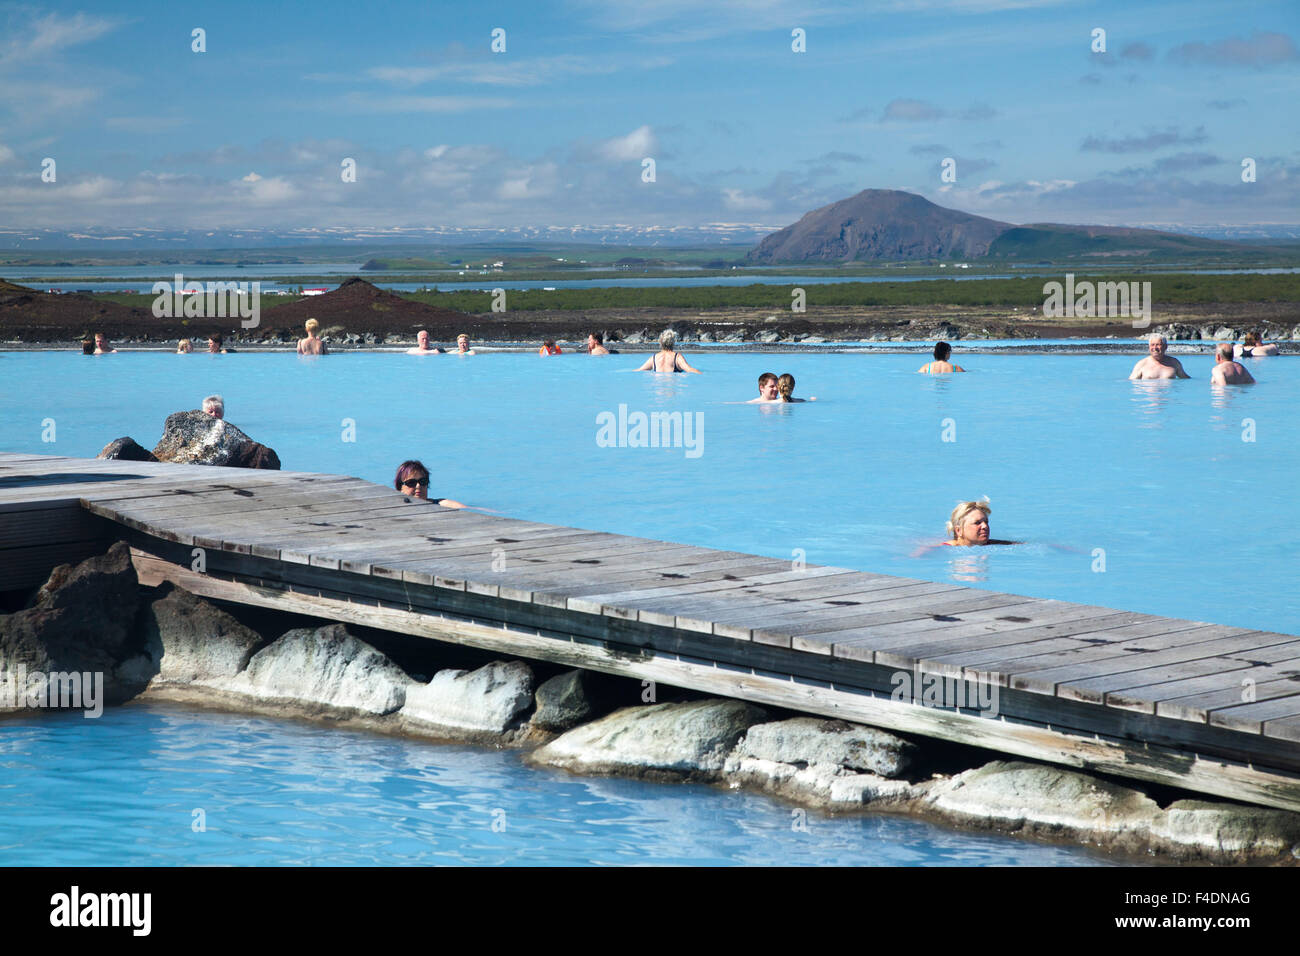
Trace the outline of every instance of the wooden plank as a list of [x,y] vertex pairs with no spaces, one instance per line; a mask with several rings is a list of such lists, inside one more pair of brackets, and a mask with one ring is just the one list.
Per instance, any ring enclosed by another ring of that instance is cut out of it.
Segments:
[[[1239,685],[1156,702],[1156,715],[1208,724],[1210,711],[1245,702],[1244,686]],[[1278,697],[1292,696],[1298,687],[1293,679],[1259,681],[1253,689],[1254,701],[1263,701]],[[1244,679],[1247,672],[1239,671],[1232,674]]]
[[[1007,673],[1012,687],[1043,693],[1054,693],[1100,703],[1101,695],[1085,688],[1074,691],[1073,686],[1086,679],[1212,655],[1215,648],[1206,646],[1231,633],[1235,639],[1225,642],[1230,646],[1237,646],[1236,636],[1247,636],[1247,642],[1259,633],[1213,625],[1202,625],[1166,633],[1115,647],[1099,647],[1068,651],[1025,659],[1025,663],[1015,663],[999,669]],[[1188,622],[1169,622],[1171,627]]]
[[[1285,682],[1293,678],[1300,679],[1300,641],[1276,646],[1291,656],[1289,666],[1255,665],[1245,660],[1228,655],[1218,656],[1219,666],[1213,669],[1200,667],[1200,662],[1192,662],[1193,668],[1186,671],[1158,675],[1158,680],[1107,692],[1105,703],[1109,706],[1149,713],[1160,713],[1157,707],[1164,702],[1228,692],[1216,702],[1222,704],[1245,702],[1246,686],[1243,682],[1249,682],[1250,692],[1257,699],[1256,689],[1259,685],[1274,682]],[[1182,706],[1178,715],[1184,719],[1208,720],[1205,708],[1194,714],[1195,709]]]
[[1246,703],[1242,702],[1233,705],[1212,709],[1209,714],[1209,725],[1229,728],[1248,733],[1264,733],[1264,723],[1300,715],[1300,686],[1296,686],[1291,694],[1278,696],[1271,699]]
[[1300,742],[1300,717],[1293,716],[1268,720],[1263,723],[1263,735],[1273,738]]

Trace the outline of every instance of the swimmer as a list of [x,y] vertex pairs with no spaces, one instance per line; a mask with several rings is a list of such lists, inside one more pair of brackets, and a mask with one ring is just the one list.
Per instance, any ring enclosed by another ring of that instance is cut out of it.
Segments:
[[462,332],[457,338],[457,350],[451,354],[472,355],[476,354],[474,350],[469,347],[469,336]]
[[301,355],[322,355],[327,354],[327,349],[322,339],[318,336],[319,326],[318,320],[314,318],[307,318],[305,325],[306,337],[300,340],[297,346],[297,353]]
[[188,338],[185,338],[178,341],[177,354],[189,354],[193,352],[193,347],[192,340]]
[[652,370],[659,373],[688,372],[703,374],[697,369],[693,368],[681,354],[675,350],[676,340],[675,334],[671,329],[667,329],[659,336],[660,351],[649,358],[636,371]]
[[930,362],[918,369],[918,373],[931,374],[946,374],[955,372],[963,373],[967,370],[961,367],[951,364],[948,360],[951,353],[951,347],[949,343],[941,341],[936,343],[933,352],[934,361]]
[[223,347],[223,337],[219,334],[213,334],[208,337],[208,352],[214,354],[223,354],[232,351]]
[[1260,333],[1252,331],[1246,333],[1243,344],[1235,349],[1235,359],[1248,358],[1255,358],[1279,355],[1279,347],[1273,343],[1265,344]]
[[417,346],[407,350],[407,354],[415,355],[436,354],[442,354],[443,350],[437,347],[430,347],[429,342],[429,333],[425,330],[420,330],[417,334]]
[[759,397],[747,401],[746,404],[759,403],[779,403],[783,401],[779,392],[779,383],[778,376],[770,372],[760,374],[758,381]]
[[224,401],[221,395],[217,394],[213,394],[205,398],[202,403],[201,408],[203,412],[218,420],[224,420]]
[[1167,341],[1162,334],[1153,334],[1148,339],[1149,355],[1136,363],[1129,377],[1130,380],[1173,379],[1177,378],[1190,379],[1177,358],[1166,355]]
[[84,355],[95,355],[95,343],[93,338],[87,338],[82,340],[81,346]]
[[1210,379],[1211,385],[1241,385],[1254,384],[1256,380],[1245,367],[1233,359],[1234,348],[1231,343],[1224,342],[1218,345],[1215,352],[1215,365],[1211,373]]
[[608,355],[612,352],[603,345],[603,334],[598,332],[592,332],[587,339],[587,350],[590,355]]
[[94,339],[95,345],[93,354],[97,355],[117,353],[117,350],[111,347],[104,333],[95,333]]
[[419,460],[406,460],[398,467],[394,481],[395,490],[411,497],[423,500],[432,500],[432,503],[448,508],[461,509],[469,507],[460,502],[445,498],[429,499],[428,493],[429,481],[429,472]]
[[946,526],[951,539],[942,543],[947,546],[974,546],[1019,544],[1023,542],[991,538],[988,517],[992,509],[986,501],[960,501],[951,514]]
[[[783,373],[779,378],[777,382],[778,391],[780,396],[780,401],[787,403],[796,403],[803,402],[806,400],[793,397],[793,392],[795,385],[795,380],[793,376],[788,373]],[[811,397],[805,401],[817,401],[816,397]]]
[[556,344],[554,340],[546,339],[539,351],[539,355],[548,356],[561,354],[562,350]]

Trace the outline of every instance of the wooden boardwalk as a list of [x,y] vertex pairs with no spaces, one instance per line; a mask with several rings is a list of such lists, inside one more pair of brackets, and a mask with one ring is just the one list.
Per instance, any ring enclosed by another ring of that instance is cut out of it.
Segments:
[[[55,564],[97,553],[111,540],[127,540],[145,584],[167,579],[212,598],[278,608],[626,675],[998,750],[1300,811],[1300,636],[1181,620],[830,567],[793,567],[789,561],[444,509],[357,479],[327,475],[0,454],[0,590],[37,585]],[[925,707],[912,703],[924,686],[944,694]]]

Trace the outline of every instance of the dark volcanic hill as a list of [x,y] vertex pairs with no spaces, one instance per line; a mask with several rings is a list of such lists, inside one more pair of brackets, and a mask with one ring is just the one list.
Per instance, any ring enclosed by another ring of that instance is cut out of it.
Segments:
[[424,304],[379,288],[363,279],[354,277],[346,280],[335,290],[276,307],[263,313],[263,323],[280,328],[290,327],[300,331],[308,318],[314,317],[319,321],[323,330],[335,326],[364,330],[374,327],[376,322],[387,331],[402,332],[425,327],[436,341],[446,337],[445,332],[458,333],[468,318],[465,313]]
[[994,240],[1013,226],[1008,224],[940,207],[920,196],[902,191],[867,189],[851,197],[807,213],[800,221],[765,238],[746,258],[752,262],[843,262],[859,260],[889,260],[975,258],[987,255]]
[[78,294],[52,294],[0,280],[0,339],[11,341],[48,341],[54,338],[83,338],[102,330],[114,335],[119,328],[146,328],[155,321],[148,310],[98,300]]
[[751,264],[796,263],[994,258],[1039,260],[1084,257],[1223,254],[1251,255],[1269,252],[1265,247],[1137,228],[1053,224],[1013,225],[941,207],[916,194],[901,191],[867,189],[854,196],[810,212],[794,224],[766,237],[746,258]]

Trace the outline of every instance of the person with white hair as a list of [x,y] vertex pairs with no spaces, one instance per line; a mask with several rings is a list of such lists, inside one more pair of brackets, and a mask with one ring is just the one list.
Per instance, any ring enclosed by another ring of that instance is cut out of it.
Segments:
[[950,546],[973,546],[1018,544],[1022,542],[990,538],[989,517],[991,509],[988,500],[959,502],[953,510],[947,523],[947,530],[950,537],[944,544]]
[[1152,334],[1149,338],[1149,355],[1136,363],[1129,377],[1130,380],[1155,379],[1190,379],[1178,359],[1166,354],[1167,342],[1164,336],[1159,334]]
[[1234,346],[1228,342],[1223,342],[1216,347],[1215,358],[1215,365],[1211,374],[1210,381],[1212,385],[1241,385],[1252,384],[1256,381],[1248,370],[1240,363],[1234,360]]
[[672,329],[665,329],[659,338],[660,350],[645,361],[636,371],[652,370],[659,373],[688,372],[703,374],[697,369],[693,368],[681,354],[676,351],[676,336]]
[[201,407],[203,412],[219,420],[224,419],[224,402],[222,396],[217,394],[207,396],[203,401]]

